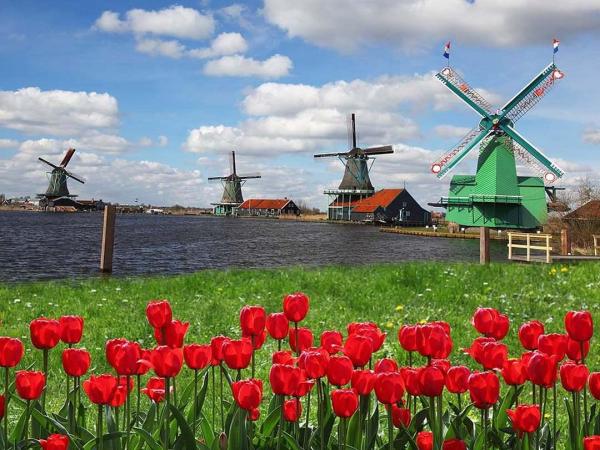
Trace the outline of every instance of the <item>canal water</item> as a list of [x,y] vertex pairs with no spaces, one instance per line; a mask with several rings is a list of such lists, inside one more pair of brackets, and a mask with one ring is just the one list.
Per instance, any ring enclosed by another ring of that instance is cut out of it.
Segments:
[[[167,274],[191,272],[206,269],[243,268],[266,268],[292,266],[351,265],[422,260],[457,261],[478,261],[479,241],[471,240],[415,237],[379,232],[377,227],[368,226],[253,219],[222,218],[207,216],[164,216],[137,214],[116,216],[114,275]],[[0,215],[0,281],[15,281],[90,276],[98,275],[102,220],[102,213],[65,214],[3,211]],[[499,261],[506,258],[505,244],[491,241],[492,258]]]

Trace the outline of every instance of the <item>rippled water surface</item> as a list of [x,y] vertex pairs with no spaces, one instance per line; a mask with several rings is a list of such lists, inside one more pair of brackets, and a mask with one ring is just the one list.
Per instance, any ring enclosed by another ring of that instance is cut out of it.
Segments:
[[[182,273],[214,268],[244,267],[249,268],[343,264],[350,265],[418,260],[478,261],[478,240],[428,238],[382,233],[372,226],[248,219],[183,216],[118,215],[117,220],[114,268],[114,275]],[[24,212],[0,212],[0,280],[16,281],[21,280],[62,278],[74,276],[94,276],[98,274],[102,219],[102,213],[59,214]],[[499,260],[506,258],[506,249],[501,243],[492,242],[492,258]]]

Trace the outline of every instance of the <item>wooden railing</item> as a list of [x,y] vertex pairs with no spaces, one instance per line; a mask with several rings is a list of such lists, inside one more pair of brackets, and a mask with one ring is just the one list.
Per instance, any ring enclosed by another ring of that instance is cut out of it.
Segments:
[[[508,232],[508,260],[524,260],[528,262],[544,260],[542,255],[532,255],[532,251],[541,251],[545,252],[545,262],[550,264],[552,247],[551,243],[552,235],[548,234],[526,233],[520,233]],[[522,255],[513,255],[513,249],[525,249],[527,254],[523,257]]]
[[599,256],[600,250],[600,235],[593,235],[593,244],[594,256]]

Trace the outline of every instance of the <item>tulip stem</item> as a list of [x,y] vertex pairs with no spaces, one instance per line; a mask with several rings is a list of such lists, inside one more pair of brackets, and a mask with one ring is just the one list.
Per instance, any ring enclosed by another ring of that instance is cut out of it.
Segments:
[[223,371],[224,369],[222,365],[220,367],[220,403],[221,423],[221,430],[224,431],[224,416],[223,395]]
[[320,449],[323,450],[325,449],[324,437],[323,408],[325,400],[324,398],[321,379],[320,378],[317,380],[318,402],[318,421],[320,441]]
[[103,425],[102,417],[103,413],[103,405],[99,403],[98,408],[97,430],[98,445],[98,449],[101,450],[103,449],[103,433],[102,429]]
[[126,441],[125,450],[129,450],[130,436],[131,412],[130,390],[129,388],[131,379],[131,375],[126,375],[126,395],[125,404],[126,426]]
[[556,448],[557,428],[557,392],[556,381],[553,386],[553,423],[552,432],[553,430],[552,442],[554,443],[553,447]]
[[4,444],[8,449],[8,416],[9,394],[9,367],[5,367],[4,374],[4,390],[5,402],[4,425]]
[[342,428],[343,440],[342,438],[343,446],[343,450],[346,450],[347,436],[347,423],[348,419],[344,418],[341,419],[342,423]]
[[307,394],[306,409],[305,434],[304,432],[303,442],[303,446],[301,447],[305,448],[306,446],[306,441],[307,437],[310,433],[309,432],[309,427],[310,407],[310,399],[311,401],[310,393],[310,389]]
[[141,391],[141,384],[140,386],[141,381],[141,377],[138,373],[136,376],[136,390],[137,394],[136,405],[136,418],[135,422],[137,423],[139,420],[140,411]]
[[284,424],[284,417],[283,410],[284,396],[280,394],[279,399],[279,404],[280,414],[278,431],[277,444],[277,450],[280,450],[281,448],[282,432]]
[[282,345],[282,341],[283,340],[279,339],[277,340],[278,350],[279,351],[281,351]]
[[212,424],[213,432],[215,431],[215,427],[216,407],[216,392],[215,367],[213,364],[211,367],[212,389]]
[[198,392],[197,394],[198,382],[198,370],[194,368],[194,382],[193,413],[193,424],[192,428],[194,436],[195,438],[196,432],[197,410],[197,400]]
[[[583,403],[584,425],[584,437],[588,436],[589,432],[588,431],[588,419],[587,396],[587,381],[583,388]],[[581,360],[581,364],[585,366],[585,342],[581,341],[580,344]]]
[[440,394],[437,398],[438,406],[437,404],[438,422],[438,435],[439,437],[438,442],[438,446],[441,450],[442,446],[443,438],[443,398]]
[[46,407],[46,392],[48,384],[48,349],[43,349],[43,371],[45,379],[45,386],[42,392],[42,411],[45,415]]
[[169,425],[170,391],[170,378],[166,376],[165,381],[165,401],[166,399],[165,408],[164,418],[165,424],[165,433],[163,445],[164,450],[169,450],[169,440],[170,434]]
[[255,336],[253,335],[251,335],[252,352],[251,355],[251,378],[254,379],[255,377],[255,351],[254,346]]
[[488,422],[489,408],[485,408],[483,413],[484,415],[484,450],[488,450]]
[[370,408],[370,397],[370,393],[366,395],[366,413],[365,434],[365,448],[369,444],[369,440],[370,418],[371,413]]
[[26,404],[26,415],[24,427],[24,440],[26,441],[28,440],[29,426],[30,413],[31,409],[30,410],[31,401],[27,399]]
[[295,336],[295,342],[296,352],[296,356],[299,356],[300,352],[300,347],[298,339],[298,323],[296,322],[294,322]]
[[518,386],[516,385],[514,385],[515,404],[517,407],[519,404],[519,395]]
[[392,450],[394,446],[393,428],[392,409],[392,404],[390,404],[388,410],[388,442],[389,440],[388,449]]

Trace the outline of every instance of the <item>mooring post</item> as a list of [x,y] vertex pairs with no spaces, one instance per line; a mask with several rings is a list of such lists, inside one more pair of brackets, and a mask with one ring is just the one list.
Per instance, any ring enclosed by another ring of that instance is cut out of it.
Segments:
[[106,273],[112,272],[112,271],[114,240],[115,224],[115,217],[116,209],[114,205],[106,204],[104,212],[101,249],[100,266],[100,271]]
[[568,228],[564,228],[562,229],[561,230],[561,255],[570,255],[572,250],[571,247],[571,238],[570,231]]
[[490,264],[490,231],[488,227],[480,227],[480,264]]

